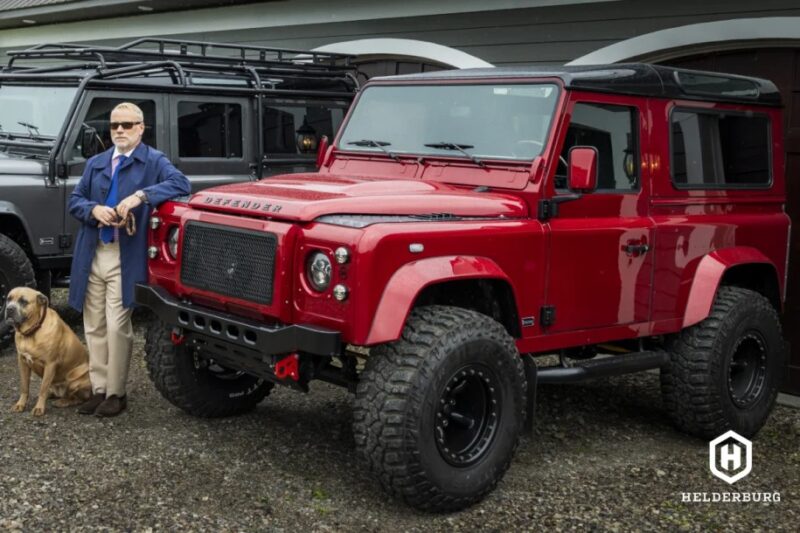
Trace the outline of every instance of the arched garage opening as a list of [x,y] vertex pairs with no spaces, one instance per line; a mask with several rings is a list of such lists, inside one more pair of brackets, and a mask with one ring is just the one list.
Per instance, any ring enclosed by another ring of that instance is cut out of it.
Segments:
[[493,65],[476,57],[446,46],[424,41],[405,39],[382,38],[380,39],[365,39],[336,43],[316,48],[315,51],[351,54],[356,57],[353,63],[357,65],[362,77],[361,81],[377,76],[381,76],[416,73],[448,69],[489,67]]

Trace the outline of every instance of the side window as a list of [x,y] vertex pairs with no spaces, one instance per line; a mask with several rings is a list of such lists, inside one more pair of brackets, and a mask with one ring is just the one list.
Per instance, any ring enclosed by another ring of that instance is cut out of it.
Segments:
[[288,158],[310,154],[315,154],[320,139],[325,135],[332,141],[343,120],[346,106],[334,107],[317,103],[293,103],[265,103],[263,113],[264,153],[268,156],[275,156]]
[[124,102],[132,102],[141,108],[144,114],[145,130],[143,137],[143,142],[158,149],[156,141],[156,106],[154,101],[141,99],[109,98],[94,98],[91,103],[81,126],[81,133],[78,137],[71,156],[72,160],[86,159],[98,153],[105,151],[113,146],[109,126],[109,119],[111,111],[118,104]]
[[570,148],[577,146],[588,146],[596,148],[598,153],[598,190],[615,191],[628,191],[638,189],[639,150],[638,145],[638,124],[636,108],[614,105],[586,103],[578,103],[574,107],[570,124],[568,128],[556,174],[555,188],[565,189],[567,184],[567,164]]
[[677,187],[692,188],[761,187],[769,185],[771,181],[770,168],[770,123],[768,117],[756,115],[727,114],[716,112],[676,110],[671,114],[671,169],[673,182]]
[[242,146],[242,110],[239,104],[216,102],[195,102],[179,101],[178,106],[178,134],[179,156],[183,158],[239,158],[243,157]]

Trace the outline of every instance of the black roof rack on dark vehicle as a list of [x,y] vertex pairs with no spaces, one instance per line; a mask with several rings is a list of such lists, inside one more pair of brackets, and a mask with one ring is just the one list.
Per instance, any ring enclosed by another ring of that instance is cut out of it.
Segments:
[[[173,85],[190,85],[193,77],[205,78],[203,85],[216,85],[207,81],[207,76],[235,74],[250,81],[255,90],[292,90],[299,85],[307,91],[317,84],[329,91],[339,84],[345,93],[358,86],[349,55],[292,49],[193,41],[143,38],[115,47],[77,44],[43,44],[27,49],[8,52],[9,62],[0,72],[0,81],[21,80],[33,77],[54,81],[92,79],[92,83],[129,78],[156,78],[161,75],[161,83]],[[49,61],[46,65],[31,63]],[[219,86],[231,87],[220,81]]]
[[[144,87],[149,91],[173,93],[185,91],[235,94],[338,98],[351,99],[359,87],[356,68],[350,64],[351,55],[292,49],[181,40],[142,38],[116,47],[81,44],[41,44],[25,50],[8,51],[8,64],[0,70],[0,84],[20,84],[77,85],[79,94],[87,87],[120,90],[140,89]],[[48,180],[53,181],[57,174],[56,153],[64,141],[69,126],[66,122],[50,146]],[[263,98],[256,99],[256,120],[260,125],[263,115]],[[80,101],[76,96],[67,115],[72,116]],[[256,162],[256,172],[260,175],[264,164],[263,157]],[[263,131],[258,129],[258,146],[263,146]]]

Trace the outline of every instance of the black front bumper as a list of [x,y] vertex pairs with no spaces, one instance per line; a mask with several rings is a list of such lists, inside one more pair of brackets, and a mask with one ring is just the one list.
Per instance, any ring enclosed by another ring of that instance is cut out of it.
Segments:
[[268,325],[178,300],[161,287],[143,284],[137,284],[135,288],[135,302],[150,309],[166,324],[228,344],[240,346],[264,355],[273,355],[299,352],[325,356],[337,355],[341,353],[342,343],[338,332],[311,325]]

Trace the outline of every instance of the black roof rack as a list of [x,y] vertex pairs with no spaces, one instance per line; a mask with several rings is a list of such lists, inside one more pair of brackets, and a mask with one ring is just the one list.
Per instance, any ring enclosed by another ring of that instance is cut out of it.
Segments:
[[[273,87],[278,84],[289,85],[311,81],[341,82],[345,87],[358,86],[354,67],[350,65],[351,55],[292,49],[194,41],[142,38],[117,47],[76,44],[43,44],[24,50],[8,51],[9,62],[0,72],[0,79],[35,77],[43,76],[49,79],[79,79],[89,77],[106,80],[146,76],[167,72],[172,83],[188,86],[192,75],[204,76],[237,74],[250,79],[256,88]],[[31,63],[42,60],[50,62],[45,65]]]
[[180,62],[187,62],[199,61],[219,65],[238,65],[245,64],[264,67],[295,66],[301,65],[307,68],[338,71],[349,66],[351,55],[293,49],[181,40],[143,38],[115,47],[86,45],[80,44],[42,44],[28,49],[8,52],[10,59],[6,68],[10,70],[17,59],[56,59],[96,61],[102,69],[109,63],[127,63],[160,60],[174,60]]

